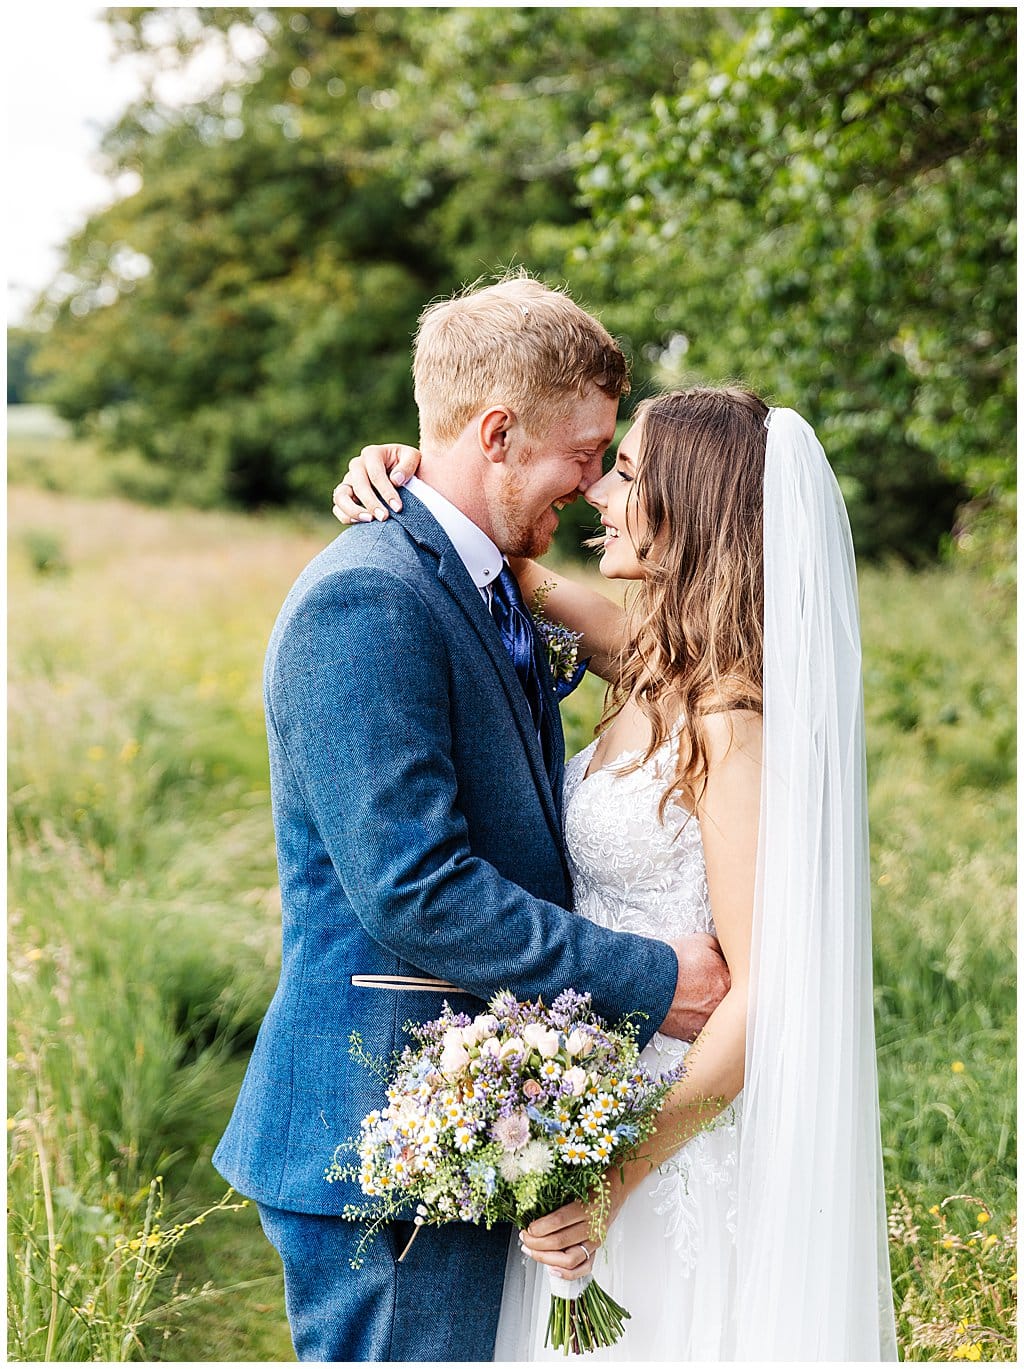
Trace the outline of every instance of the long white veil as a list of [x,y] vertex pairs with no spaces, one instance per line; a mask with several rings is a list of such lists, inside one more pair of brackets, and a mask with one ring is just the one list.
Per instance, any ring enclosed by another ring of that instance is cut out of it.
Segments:
[[769,416],[764,493],[764,768],[739,1171],[737,1359],[882,1360],[898,1358],[891,1294],[874,1042],[866,772],[856,571],[848,518],[839,488],[812,428],[791,409],[774,409]]

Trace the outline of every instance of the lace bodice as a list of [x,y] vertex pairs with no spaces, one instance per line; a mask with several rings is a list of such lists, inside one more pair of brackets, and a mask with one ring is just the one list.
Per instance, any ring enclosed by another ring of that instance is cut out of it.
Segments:
[[567,762],[563,802],[563,824],[574,888],[574,907],[578,913],[603,926],[668,940],[697,932],[714,932],[700,829],[697,819],[670,803],[663,825],[657,811],[670,776],[671,741],[640,768],[622,775],[621,766],[643,754],[630,752],[585,778],[597,741]]
[[[602,926],[670,940],[698,932],[714,932],[701,833],[697,818],[670,803],[664,825],[659,818],[659,804],[671,776],[672,739],[638,769],[621,774],[622,766],[642,756],[642,752],[629,752],[585,778],[597,741],[567,762],[563,798],[563,825],[573,882],[575,911]],[[735,1189],[737,1146],[737,1099],[709,1130],[692,1138],[652,1179],[640,1201],[648,1203],[688,1274],[696,1269],[701,1247],[701,1201],[713,1202],[717,1220],[730,1238],[735,1230]],[[685,1057],[690,1046],[655,1031],[641,1058],[657,1072]]]

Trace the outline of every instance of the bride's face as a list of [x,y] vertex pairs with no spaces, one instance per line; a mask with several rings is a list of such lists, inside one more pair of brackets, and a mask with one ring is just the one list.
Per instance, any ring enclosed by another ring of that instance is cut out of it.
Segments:
[[600,512],[604,532],[599,567],[601,574],[610,579],[642,579],[647,573],[636,552],[646,527],[643,511],[636,494],[635,481],[642,426],[636,422],[628,431],[619,445],[615,462],[611,470],[585,492],[585,499]]

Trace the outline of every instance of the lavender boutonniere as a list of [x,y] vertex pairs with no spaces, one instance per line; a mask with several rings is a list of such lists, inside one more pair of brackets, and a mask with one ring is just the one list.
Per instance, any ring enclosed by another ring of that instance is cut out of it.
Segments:
[[551,620],[544,612],[544,606],[549,595],[555,587],[553,582],[545,582],[537,588],[531,600],[530,608],[538,635],[543,644],[557,699],[560,703],[578,686],[586,672],[588,661],[578,661],[579,646],[583,635]]

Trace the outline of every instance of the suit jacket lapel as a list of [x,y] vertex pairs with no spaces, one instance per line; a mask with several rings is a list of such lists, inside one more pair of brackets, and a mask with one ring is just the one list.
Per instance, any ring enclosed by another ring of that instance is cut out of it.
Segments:
[[549,745],[549,753],[552,758],[551,772],[549,776],[557,810],[561,811],[564,770],[564,736],[560,724],[560,711],[550,670],[545,660],[540,669],[541,685],[545,695],[544,716]]
[[411,491],[403,491],[403,510],[395,516],[416,543],[433,554],[438,560],[437,574],[440,582],[472,625],[500,678],[512,716],[520,733],[549,824],[560,851],[564,849],[559,809],[564,745],[556,720],[558,707],[547,673],[542,672],[543,687],[551,692],[551,707],[545,710],[551,731],[552,755],[556,757],[556,776],[549,776],[528,703],[494,621],[460,557],[438,523]]

